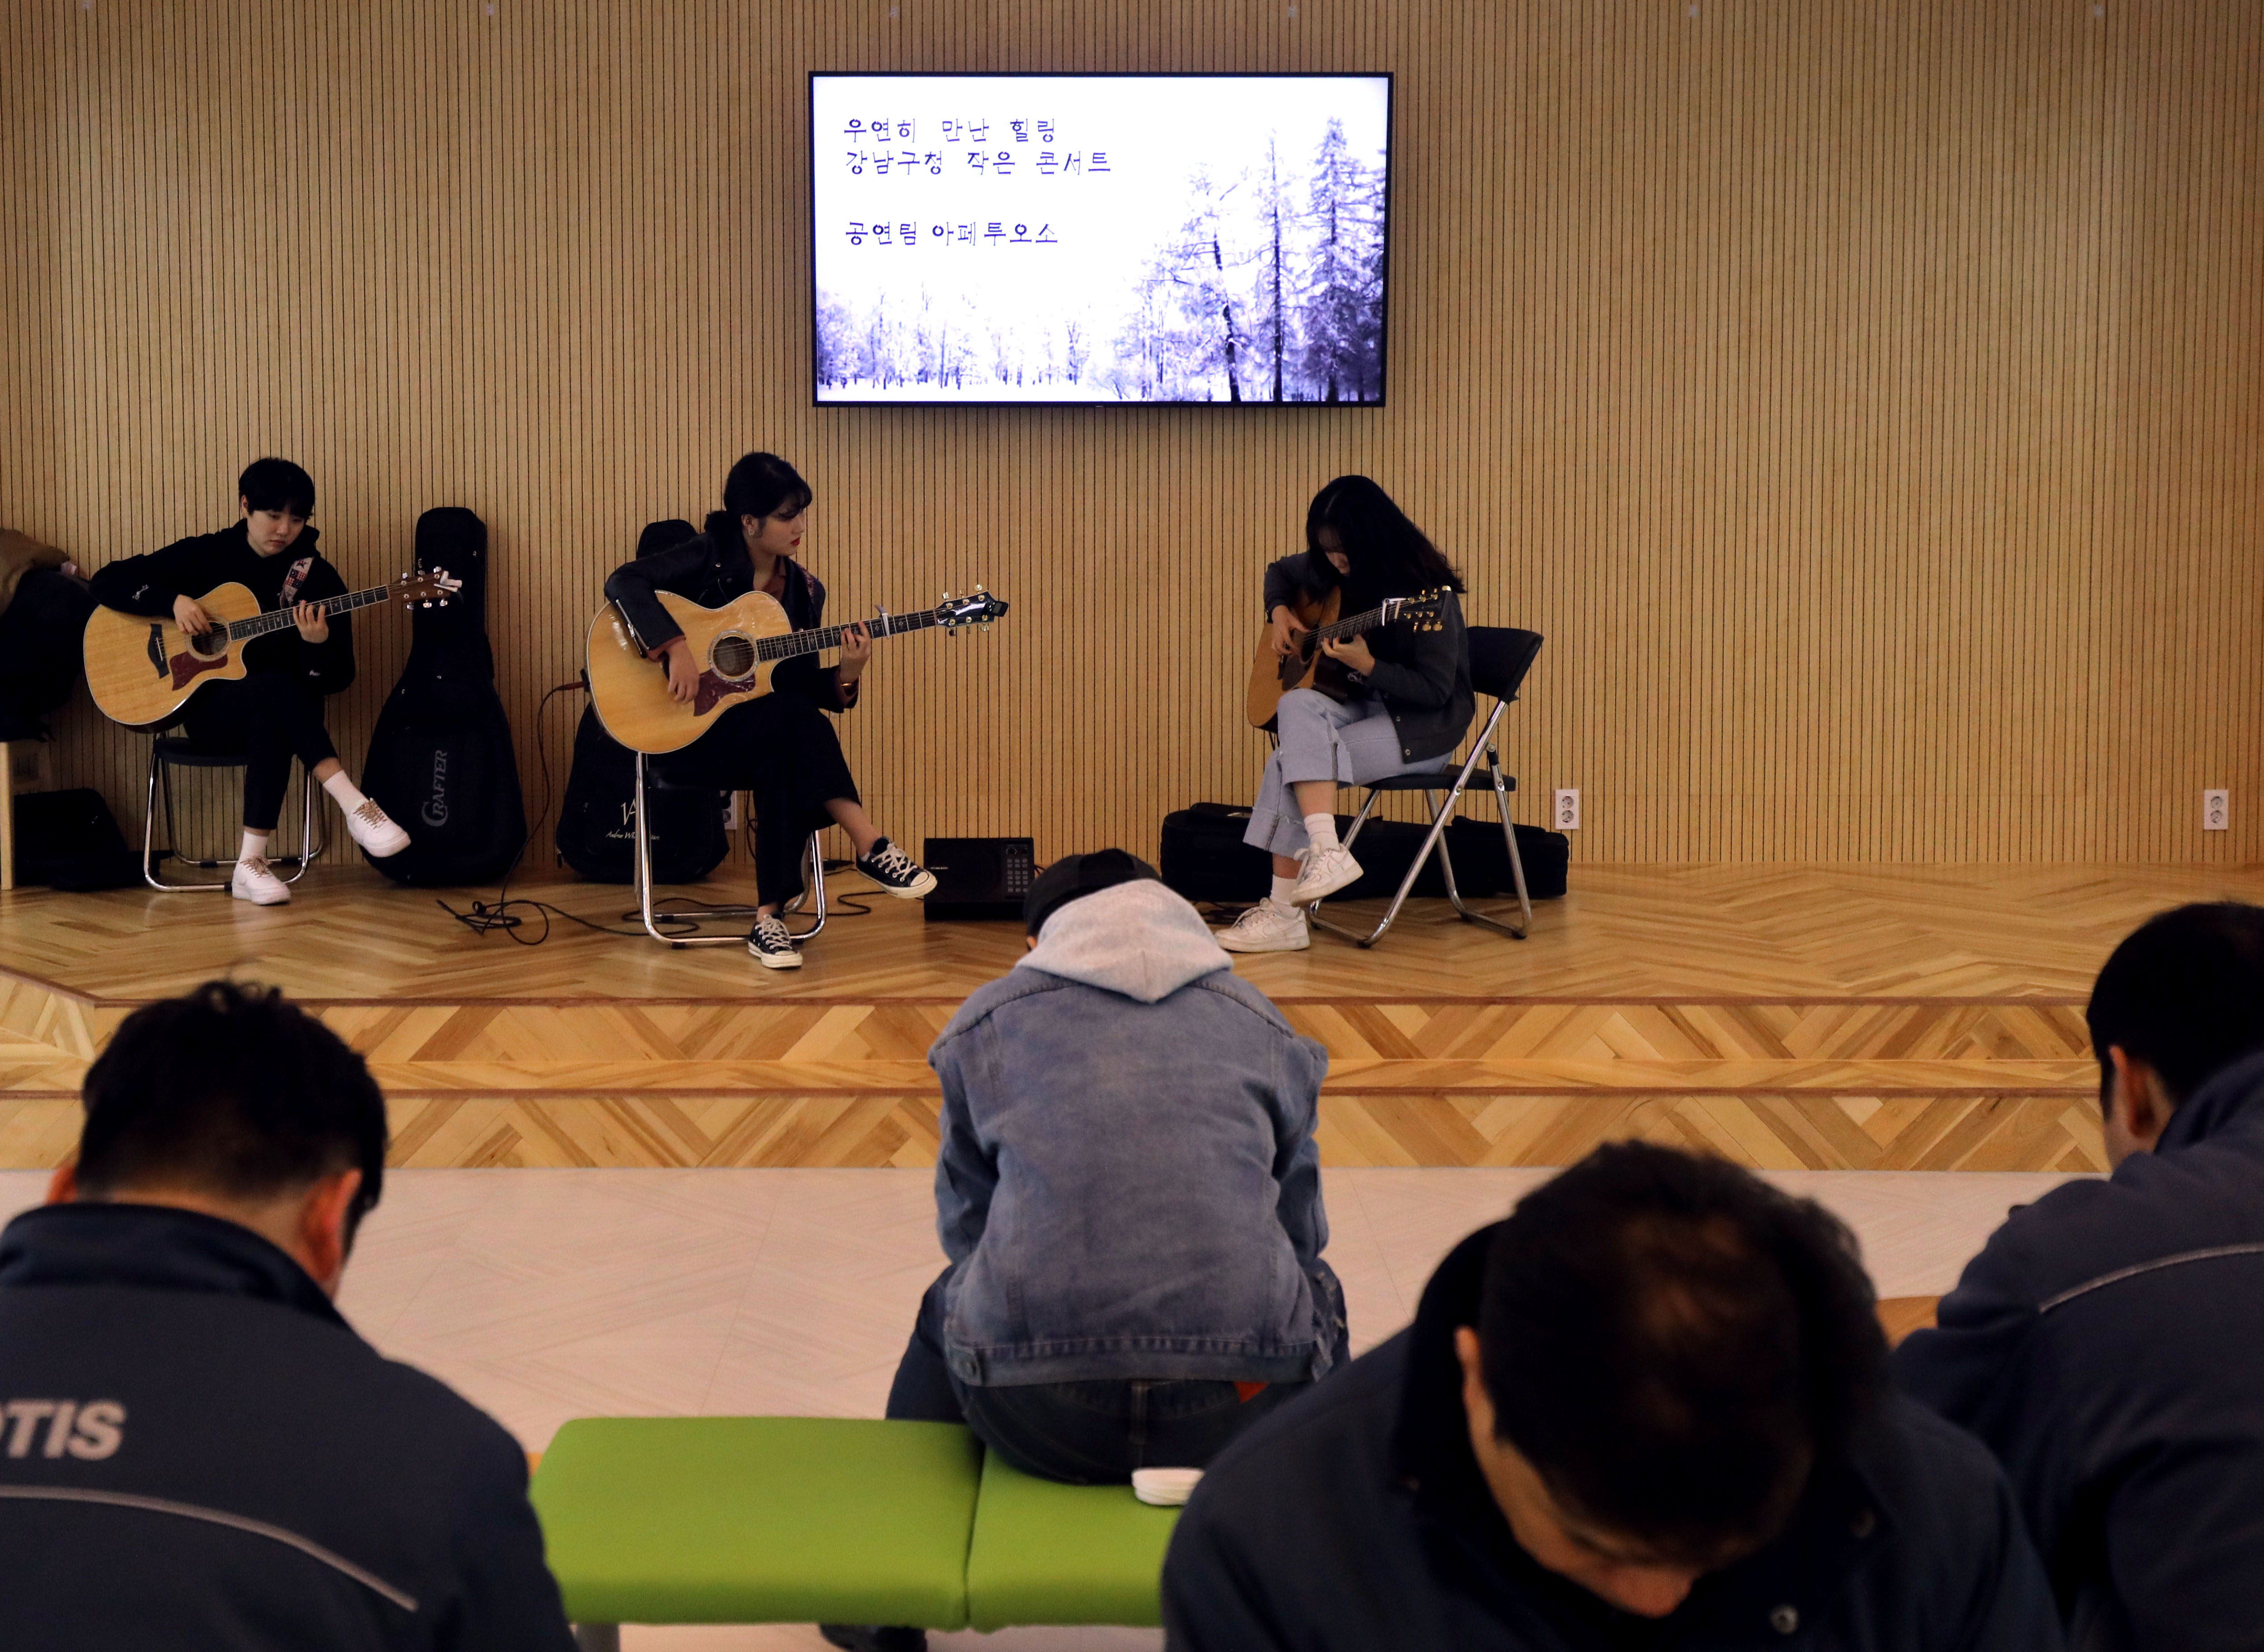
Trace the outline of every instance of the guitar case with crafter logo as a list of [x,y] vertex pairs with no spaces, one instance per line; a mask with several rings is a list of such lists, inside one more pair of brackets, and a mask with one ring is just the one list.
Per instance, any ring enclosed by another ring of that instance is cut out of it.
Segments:
[[418,571],[445,569],[462,584],[449,602],[411,609],[411,652],[373,731],[360,786],[411,836],[408,849],[371,863],[395,881],[417,886],[461,886],[493,882],[506,874],[526,843],[526,823],[511,729],[495,686],[493,657],[486,627],[487,533],[483,521],[468,508],[441,507],[424,511],[417,523],[415,547]]

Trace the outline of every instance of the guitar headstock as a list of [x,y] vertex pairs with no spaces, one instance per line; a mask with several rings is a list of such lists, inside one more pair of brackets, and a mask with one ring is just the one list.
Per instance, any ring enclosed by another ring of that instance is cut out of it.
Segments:
[[462,581],[449,576],[445,569],[437,568],[431,570],[403,574],[393,583],[393,598],[407,605],[421,604],[426,607],[447,605],[450,596],[462,588]]
[[1439,586],[1412,597],[1384,598],[1381,605],[1382,609],[1382,622],[1387,624],[1400,620],[1410,621],[1417,631],[1437,631],[1443,627],[1441,615],[1445,600],[1451,592],[1451,587]]
[[955,598],[947,591],[934,611],[936,627],[946,631],[954,631],[973,626],[986,627],[1009,612],[1009,604],[978,584],[971,593]]

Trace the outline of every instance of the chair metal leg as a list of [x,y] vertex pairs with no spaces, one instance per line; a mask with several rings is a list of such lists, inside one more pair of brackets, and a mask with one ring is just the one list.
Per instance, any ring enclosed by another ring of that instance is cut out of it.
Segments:
[[781,908],[781,915],[800,910],[807,901],[814,919],[806,928],[791,933],[797,944],[815,937],[825,927],[828,917],[824,867],[821,834],[812,833],[807,849],[808,873],[803,892]]
[[[1445,807],[1439,806],[1437,792],[1426,790],[1423,795],[1434,814],[1429,831],[1384,914],[1372,931],[1364,936],[1318,917],[1319,902],[1308,909],[1309,921],[1364,948],[1372,947],[1392,925],[1434,849],[1443,850],[1442,835],[1462,793],[1462,780],[1468,772],[1468,764],[1448,791]],[[1379,793],[1370,793],[1369,807]]]
[[212,871],[234,861],[190,860],[179,854],[170,778],[170,766],[162,760],[153,739],[145,807],[145,822],[142,872],[146,885],[161,892],[221,892],[229,889],[230,882],[176,883],[160,880],[155,873],[153,830],[161,793],[170,849],[179,864]]
[[744,944],[741,934],[670,936],[657,930],[657,919],[697,923],[707,921],[751,921],[758,909],[745,906],[689,908],[664,914],[655,911],[650,837],[646,810],[647,757],[640,752],[635,759],[633,801],[633,877],[638,900],[637,913],[648,935],[676,949],[695,946]]
[[316,786],[309,772],[302,764],[301,774],[302,791],[302,820],[300,852],[294,857],[285,857],[284,861],[296,865],[290,876],[282,880],[286,884],[295,884],[323,851],[324,845],[316,836],[317,815],[316,799]]

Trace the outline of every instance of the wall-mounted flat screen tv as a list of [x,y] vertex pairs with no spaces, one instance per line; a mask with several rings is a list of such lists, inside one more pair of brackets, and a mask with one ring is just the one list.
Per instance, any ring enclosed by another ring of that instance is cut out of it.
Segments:
[[991,75],[816,73],[810,77],[815,398],[818,403],[1382,403],[1385,391],[1391,82],[1390,75]]

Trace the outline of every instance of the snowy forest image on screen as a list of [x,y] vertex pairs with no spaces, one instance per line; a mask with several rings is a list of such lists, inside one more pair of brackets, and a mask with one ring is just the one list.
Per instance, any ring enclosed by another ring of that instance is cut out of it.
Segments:
[[1388,76],[811,76],[816,398],[819,402],[1381,402],[1384,395]]

